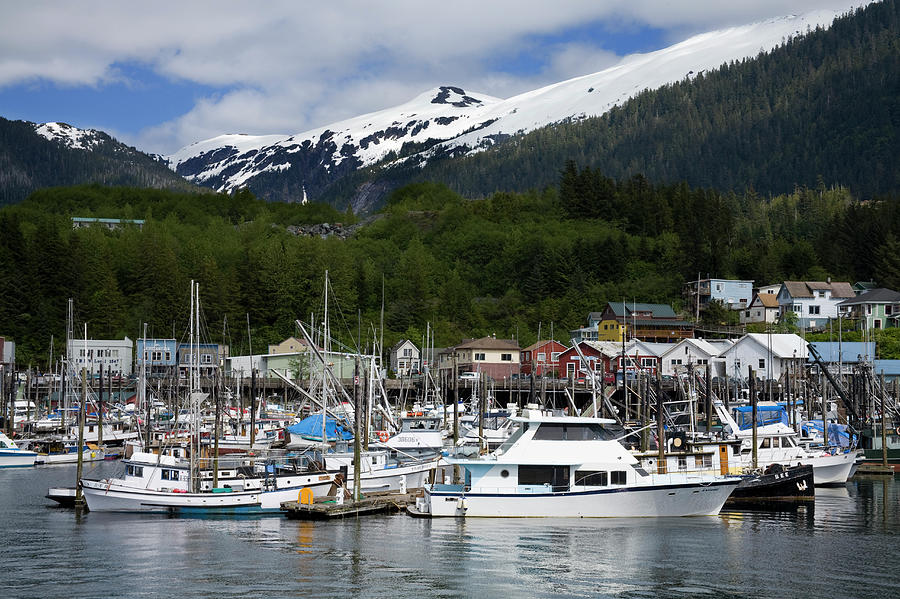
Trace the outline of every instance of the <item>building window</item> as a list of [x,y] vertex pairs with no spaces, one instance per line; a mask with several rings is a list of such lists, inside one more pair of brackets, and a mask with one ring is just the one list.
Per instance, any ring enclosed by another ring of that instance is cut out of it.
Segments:
[[477,361],[484,361],[485,359],[485,353],[481,352],[475,352],[474,355],[474,360]]
[[874,319],[873,324],[873,328],[876,329],[881,329],[882,327],[881,328],[882,321],[879,319]]
[[505,354],[501,354],[501,361],[512,361],[512,354],[508,353],[503,353]]
[[552,362],[556,362],[559,360],[560,352],[551,352],[551,360]]
[[671,365],[674,366],[680,365],[682,364],[682,360],[680,359],[672,359],[671,361]]
[[537,354],[537,361],[543,363],[546,359],[546,353],[542,352],[541,352]]
[[403,356],[406,357],[411,357],[412,353],[410,348],[405,348],[403,351]]
[[654,367],[656,362],[654,358],[643,358],[642,357],[641,362],[642,367],[648,368],[649,367],[650,368]]
[[[151,361],[160,361],[162,358],[162,352],[160,351],[154,351],[152,352],[151,353]],[[167,361],[168,359],[168,353],[167,355]]]
[[201,357],[201,363],[206,364],[212,364],[212,355],[210,354],[202,354]]
[[765,359],[759,359],[759,369],[761,370],[765,369]]
[[811,315],[816,315],[820,314],[820,306],[816,305],[810,305],[808,308],[810,316]]

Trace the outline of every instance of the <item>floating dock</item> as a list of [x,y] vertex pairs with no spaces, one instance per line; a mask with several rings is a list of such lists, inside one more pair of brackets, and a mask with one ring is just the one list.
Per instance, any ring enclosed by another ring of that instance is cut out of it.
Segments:
[[310,503],[302,503],[298,501],[282,502],[281,509],[289,519],[312,520],[326,520],[348,518],[355,518],[366,515],[397,512],[405,509],[410,504],[415,502],[415,496],[411,493],[392,493],[370,494],[356,502],[349,500],[339,503],[330,497]]

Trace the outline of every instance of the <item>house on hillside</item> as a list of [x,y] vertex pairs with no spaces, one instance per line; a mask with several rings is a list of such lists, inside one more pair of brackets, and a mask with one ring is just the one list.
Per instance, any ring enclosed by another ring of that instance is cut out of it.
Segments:
[[521,373],[526,376],[534,373],[535,376],[552,376],[558,372],[559,356],[569,348],[555,340],[541,340],[522,350],[521,357]]
[[419,348],[410,340],[404,339],[393,346],[390,351],[390,368],[396,377],[408,376],[413,373],[417,373],[421,371],[420,352]]
[[737,341],[728,349],[721,353],[722,361],[719,365],[720,370],[715,375],[745,380],[749,377],[749,367],[754,370],[756,378],[763,380],[780,380],[789,369],[799,368],[806,363],[809,353],[806,340],[795,334],[748,333]]
[[846,319],[853,319],[862,323],[865,329],[880,329],[897,327],[900,322],[900,293],[886,288],[878,288],[865,291],[855,297],[840,302],[838,308],[842,317]]
[[496,380],[508,379],[515,375],[520,375],[520,348],[515,340],[496,339],[493,335],[477,339],[468,339],[450,349],[450,355],[456,355],[458,372],[481,372]]
[[579,343],[582,341],[591,341],[598,340],[598,326],[602,317],[602,312],[589,312],[587,319],[587,325],[581,328],[569,331],[570,336],[574,343]]
[[779,313],[779,306],[777,293],[757,293],[748,307],[740,312],[740,324],[759,323],[776,323]]
[[623,339],[622,329],[604,329],[603,325],[617,325],[624,327],[627,338],[635,338],[649,342],[674,342],[684,338],[692,338],[694,334],[694,325],[677,317],[671,306],[664,304],[657,304],[617,302],[609,302],[603,312],[599,324],[601,338],[605,331],[612,331],[613,337],[599,340],[614,341]]
[[848,282],[833,282],[829,281],[825,282],[786,281],[782,285],[778,294],[779,314],[783,315],[791,310],[798,316],[798,326],[804,329],[824,329],[830,318],[838,318],[838,303],[857,296]]
[[749,305],[753,296],[753,280],[745,280],[715,279],[708,278],[685,283],[683,287],[683,294],[688,306],[697,311],[704,311],[711,301],[717,301],[730,309],[743,309]]

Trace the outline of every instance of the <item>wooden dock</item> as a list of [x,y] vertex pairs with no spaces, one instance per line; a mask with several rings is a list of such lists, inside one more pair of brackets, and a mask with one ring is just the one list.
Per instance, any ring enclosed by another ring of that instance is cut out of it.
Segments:
[[893,476],[895,473],[894,467],[890,464],[886,465],[875,463],[863,463],[858,468],[855,475],[868,475],[889,476]]
[[348,499],[341,504],[330,498],[323,500],[318,500],[311,504],[305,504],[298,501],[282,502],[281,509],[289,519],[312,520],[326,520],[346,518],[356,518],[361,516],[384,513],[391,513],[405,510],[408,504],[415,502],[415,493],[371,493],[357,502]]

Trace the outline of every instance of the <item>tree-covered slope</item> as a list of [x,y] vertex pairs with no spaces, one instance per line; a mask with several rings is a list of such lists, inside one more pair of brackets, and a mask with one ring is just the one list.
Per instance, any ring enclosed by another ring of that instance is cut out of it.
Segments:
[[335,186],[329,199],[339,205],[358,193],[372,194],[372,189],[388,190],[411,181],[440,180],[466,196],[483,196],[498,190],[524,190],[554,184],[562,165],[571,158],[581,166],[599,167],[608,177],[623,178],[639,172],[654,182],[687,181],[690,185],[737,191],[752,189],[765,195],[787,193],[799,186],[814,187],[820,182],[847,186],[862,199],[900,190],[900,169],[896,168],[900,147],[900,1],[885,0],[838,19],[829,29],[812,31],[800,38],[788,40],[774,51],[707,73],[697,73],[679,83],[643,93],[601,117],[551,126],[520,136],[511,137],[490,150],[464,157],[431,158],[426,164],[408,163],[400,167],[383,167],[362,171]]

